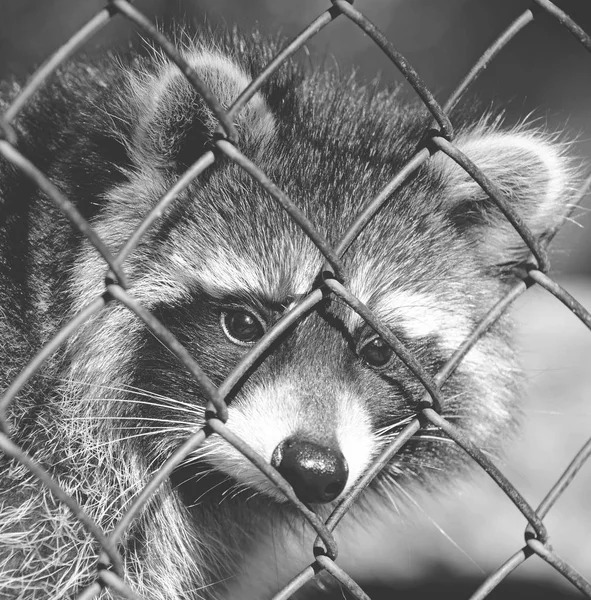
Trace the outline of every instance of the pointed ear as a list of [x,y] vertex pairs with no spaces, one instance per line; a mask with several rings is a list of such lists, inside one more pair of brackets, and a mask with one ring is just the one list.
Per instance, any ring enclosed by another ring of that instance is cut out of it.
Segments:
[[[150,165],[165,169],[184,170],[207,150],[218,125],[217,120],[203,99],[174,64],[159,58],[161,64],[153,71],[130,75],[130,87],[136,103],[131,153],[132,160],[143,167]],[[193,48],[184,52],[183,56],[217,98],[224,109],[228,108],[251,81],[241,67],[230,58],[217,51],[203,48]],[[240,142],[247,144],[263,140],[274,132],[274,119],[263,98],[258,92],[241,111],[235,123],[240,135]]]
[[[483,126],[455,139],[455,145],[475,163],[500,189],[511,206],[526,224],[536,238],[542,238],[564,220],[575,185],[572,161],[565,155],[565,146],[553,137],[542,132],[521,128],[506,132],[488,130]],[[446,209],[455,226],[465,235],[470,236],[488,262],[488,266],[507,270],[516,265],[521,264],[528,258],[530,251],[520,236],[504,216],[486,192],[457,164],[441,152],[434,157],[434,167],[443,181]]]

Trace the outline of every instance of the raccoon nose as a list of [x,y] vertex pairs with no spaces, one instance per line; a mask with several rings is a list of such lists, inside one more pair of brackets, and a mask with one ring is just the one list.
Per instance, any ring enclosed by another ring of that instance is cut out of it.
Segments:
[[313,503],[326,503],[336,499],[345,487],[348,476],[348,467],[344,456],[339,450],[319,445],[313,442],[296,438],[291,438],[279,444],[273,453],[271,463],[292,486],[297,496],[302,502]]

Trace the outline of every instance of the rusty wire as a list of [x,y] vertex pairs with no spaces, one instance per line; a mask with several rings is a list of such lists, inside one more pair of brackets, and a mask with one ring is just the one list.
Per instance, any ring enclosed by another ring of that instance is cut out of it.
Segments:
[[[0,118],[0,154],[35,182],[60,209],[80,233],[100,252],[105,261],[105,290],[91,302],[34,357],[0,399],[0,448],[27,468],[69,508],[102,549],[95,582],[81,592],[80,600],[97,597],[103,587],[109,587],[125,598],[139,599],[127,584],[117,544],[154,493],[180,463],[210,435],[220,435],[241,452],[277,486],[319,535],[313,545],[315,560],[276,595],[276,600],[288,598],[318,573],[327,572],[356,599],[369,598],[356,582],[334,562],[339,550],[331,533],[359,496],[383,468],[425,424],[432,423],[453,440],[494,479],[526,518],[525,545],[485,580],[471,598],[484,598],[517,566],[536,553],[590,598],[591,584],[551,549],[544,517],[591,455],[591,439],[586,443],[537,509],[532,508],[504,475],[465,434],[438,413],[443,400],[441,388],[469,350],[520,295],[535,284],[549,291],[591,329],[591,314],[548,275],[547,242],[536,239],[488,177],[453,145],[453,126],[447,114],[501,50],[542,12],[567,29],[584,48],[591,52],[591,37],[549,0],[537,0],[500,34],[482,55],[442,108],[409,62],[366,16],[352,6],[353,2],[337,0],[277,54],[226,111],[184,58],[182,53],[128,0],[108,0],[106,7],[99,12],[38,69]],[[15,147],[18,137],[11,124],[49,76],[113,18],[126,18],[168,55],[211,109],[218,121],[220,137],[215,143],[218,152],[241,167],[262,186],[310,238],[326,261],[322,287],[314,290],[267,331],[217,388],[190,354],[158,320],[126,291],[125,261],[147,231],[195,178],[216,161],[216,151],[209,150],[187,169],[146,216],[115,257],[89,224],[38,168],[19,154]],[[137,315],[176,356],[202,388],[208,400],[205,426],[186,440],[155,473],[110,534],[102,531],[38,464],[11,440],[6,411],[24,385],[47,359],[92,316],[112,302],[119,302]],[[333,249],[291,199],[238,150],[234,119],[247,102],[287,59],[302,47],[305,42],[342,15],[350,19],[378,45],[411,86],[433,116],[434,127],[427,131],[430,143],[418,151],[373,200],[363,208]],[[414,417],[382,452],[325,522],[298,500],[287,481],[223,424],[227,418],[226,398],[256,366],[257,361],[286,330],[317,305],[327,294],[339,296],[388,343],[423,385],[425,392]],[[522,237],[532,253],[532,261],[522,281],[514,286],[487,314],[434,378],[429,376],[414,355],[349,291],[342,256],[394,193],[424,163],[437,152],[447,154],[477,182]],[[591,178],[579,195],[583,195],[591,183]]]

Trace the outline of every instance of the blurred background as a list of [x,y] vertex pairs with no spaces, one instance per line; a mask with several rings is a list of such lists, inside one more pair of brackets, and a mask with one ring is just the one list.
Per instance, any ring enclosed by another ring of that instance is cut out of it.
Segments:
[[[476,473],[471,481],[455,485],[436,498],[414,492],[399,516],[392,510],[361,523],[353,547],[342,547],[341,563],[374,598],[468,597],[484,578],[522,546],[525,520],[488,478]],[[534,507],[538,504],[591,433],[591,334],[569,311],[547,294],[534,290],[521,299],[516,308],[523,358],[529,381],[523,432],[510,449],[502,470]],[[541,13],[505,48],[480,77],[469,93],[484,106],[505,106],[509,122],[533,115],[552,130],[565,130],[567,139],[577,138],[574,153],[591,166],[591,55],[555,20]],[[354,5],[376,23],[416,69],[441,103],[445,100],[480,55],[503,29],[530,4],[525,0],[358,0]],[[26,76],[104,5],[101,0],[0,0],[0,77]],[[227,25],[239,24],[245,31],[256,23],[264,30],[292,37],[329,5],[319,0],[137,0],[136,7],[162,24],[181,19]],[[342,16],[308,43],[306,52],[299,50],[303,60],[357,69],[361,79],[371,80],[379,75],[384,84],[402,80],[397,72],[371,40]],[[591,581],[591,463],[584,468],[546,520],[555,550]],[[588,196],[563,231],[554,244],[553,263],[556,278],[587,307],[591,308],[591,269],[590,200]],[[538,557],[532,557],[503,583],[490,598],[560,598],[581,597],[577,591]],[[86,47],[94,51],[113,45],[123,50],[136,35],[132,26],[119,16],[106,26]],[[565,0],[555,2],[591,33],[591,1]]]

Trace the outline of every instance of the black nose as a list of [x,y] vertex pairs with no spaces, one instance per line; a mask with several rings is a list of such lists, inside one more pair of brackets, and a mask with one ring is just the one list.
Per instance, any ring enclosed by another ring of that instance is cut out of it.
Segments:
[[292,486],[297,496],[302,502],[313,503],[327,503],[337,498],[346,485],[348,474],[348,467],[344,455],[337,449],[326,447],[313,442],[296,438],[291,438],[279,444],[273,453],[271,463]]

